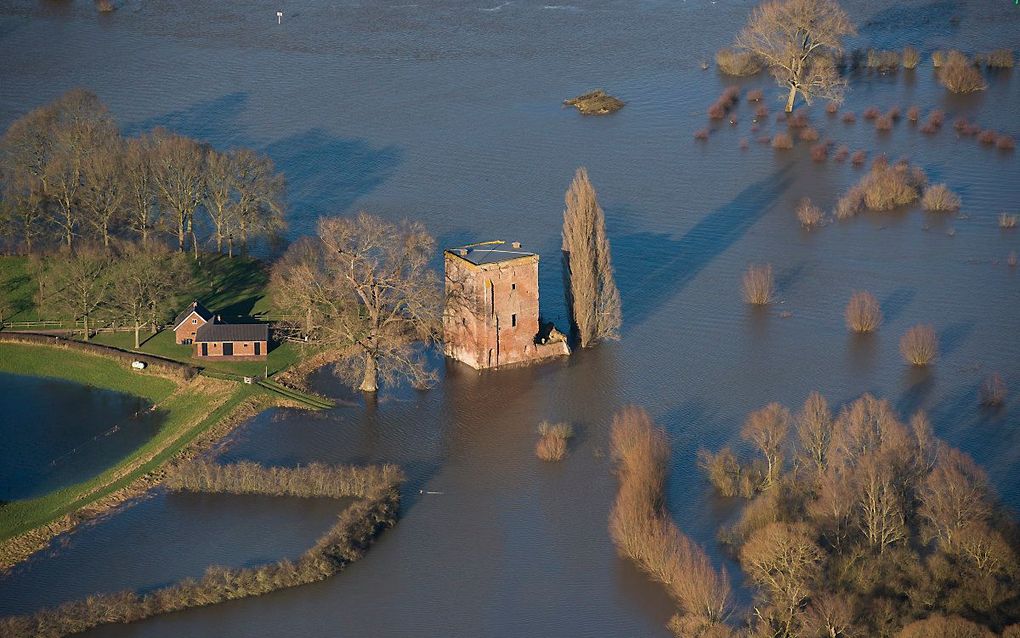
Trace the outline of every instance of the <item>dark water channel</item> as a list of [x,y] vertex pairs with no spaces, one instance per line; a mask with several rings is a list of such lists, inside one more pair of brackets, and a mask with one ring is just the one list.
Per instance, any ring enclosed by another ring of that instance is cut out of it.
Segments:
[[[713,497],[694,466],[697,449],[735,443],[745,414],[775,399],[795,407],[815,388],[840,405],[867,391],[886,397],[903,413],[927,409],[939,436],[975,456],[1006,503],[1020,507],[1020,273],[1005,264],[1009,251],[1020,251],[1020,233],[997,228],[998,213],[1019,208],[1018,157],[957,136],[951,122],[960,115],[1019,137],[1020,71],[995,74],[982,94],[952,98],[936,83],[928,57],[935,48],[1020,47],[1020,11],[1010,2],[845,2],[860,28],[852,46],[918,47],[926,59],[916,71],[887,75],[853,73],[845,110],[918,106],[947,111],[947,126],[929,137],[902,119],[887,135],[861,120],[849,126],[814,106],[809,115],[826,139],[895,158],[906,155],[964,198],[959,217],[932,216],[914,208],[801,230],[792,211],[805,195],[827,210],[861,172],[847,164],[811,162],[807,143],[781,154],[754,140],[774,131],[780,96],[764,76],[738,83],[766,89],[772,119],[755,133],[746,103],[702,145],[691,134],[708,123],[703,113],[729,81],[697,63],[731,40],[753,3],[661,0],[569,2],[441,0],[435,3],[327,2],[289,3],[127,2],[111,16],[97,17],[89,4],[16,1],[0,8],[0,126],[79,83],[95,90],[131,134],[159,125],[207,139],[219,148],[248,144],[268,152],[288,177],[290,235],[309,233],[319,215],[370,210],[391,219],[420,218],[443,245],[488,238],[518,239],[542,254],[542,313],[562,326],[566,318],[557,256],[563,193],[576,166],[587,165],[604,207],[625,312],[622,341],[533,369],[480,374],[434,359],[442,380],[433,391],[388,390],[371,406],[350,395],[325,371],[315,380],[321,390],[346,402],[328,414],[271,409],[238,430],[222,457],[288,465],[310,462],[399,462],[410,475],[403,518],[362,561],[337,578],[315,585],[90,633],[96,636],[378,636],[663,635],[672,607],[661,591],[614,554],[605,523],[615,486],[606,454],[610,415],[628,402],[645,406],[672,435],[673,459],[668,505],[679,524],[742,580],[720,551],[714,534],[735,508]],[[264,536],[178,545],[179,539],[218,539],[216,526],[256,530],[257,513],[223,504],[221,521],[198,503],[160,496],[69,536],[70,547],[30,562],[0,582],[0,615],[58,602],[92,590],[153,586],[218,562],[233,564],[299,551],[322,527],[311,512],[285,511]],[[940,334],[940,359],[926,372],[906,368],[896,348],[900,335],[918,322],[932,322]],[[542,419],[569,420],[580,433],[566,462],[549,466],[534,459],[535,427]],[[776,269],[779,303],[754,313],[739,298],[739,277],[749,262],[767,262]],[[841,313],[853,290],[871,290],[882,303],[886,321],[874,336],[849,337]],[[560,100],[602,86],[629,103],[615,116],[588,120],[560,107]],[[978,407],[977,386],[989,371],[999,371],[1013,390],[1005,407],[992,411]],[[311,527],[295,537],[288,530],[293,515]],[[133,526],[147,534],[116,534]]]
[[148,410],[151,404],[139,397],[56,379],[23,376],[0,373],[0,463],[0,500],[31,498],[86,479],[112,465],[153,436],[160,427],[163,417]]

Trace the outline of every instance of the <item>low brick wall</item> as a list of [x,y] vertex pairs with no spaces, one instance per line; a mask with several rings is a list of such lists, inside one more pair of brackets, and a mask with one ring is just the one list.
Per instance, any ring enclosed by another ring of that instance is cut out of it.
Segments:
[[129,366],[135,361],[141,361],[156,372],[171,375],[188,381],[199,373],[198,368],[169,359],[155,356],[131,352],[108,346],[86,343],[54,335],[22,332],[5,332],[0,332],[0,343],[20,343],[61,347],[118,360]]

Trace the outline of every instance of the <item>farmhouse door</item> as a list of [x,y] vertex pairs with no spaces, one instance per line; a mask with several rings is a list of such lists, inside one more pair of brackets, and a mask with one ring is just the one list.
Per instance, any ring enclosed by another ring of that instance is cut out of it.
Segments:
[[208,356],[208,344],[206,343],[202,343],[201,346],[201,356],[205,357]]
[[225,342],[223,345],[223,356],[233,356],[233,342]]
[[261,342],[255,342],[254,347],[254,355],[256,356],[260,356],[261,354]]

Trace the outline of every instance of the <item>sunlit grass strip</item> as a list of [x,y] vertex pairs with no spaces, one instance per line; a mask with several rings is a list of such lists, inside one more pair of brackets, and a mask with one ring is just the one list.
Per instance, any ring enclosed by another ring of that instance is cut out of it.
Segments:
[[399,485],[404,479],[401,469],[392,465],[361,467],[315,465],[301,468],[264,468],[252,463],[243,463],[215,468],[206,462],[184,465],[167,480],[170,489],[193,489],[197,491],[278,495],[293,493],[308,497],[357,498],[355,502],[340,513],[335,524],[295,561],[283,560],[253,568],[210,567],[201,579],[188,579],[143,595],[128,591],[94,596],[28,615],[0,619],[0,635],[56,637],[79,633],[103,624],[132,622],[161,614],[264,594],[277,590],[323,580],[339,572],[362,556],[381,531],[395,524],[399,507]]
[[53,537],[145,491],[161,478],[153,474],[165,463],[182,452],[199,437],[213,433],[220,437],[235,424],[270,402],[269,398],[257,387],[200,377],[177,385],[165,379],[134,373],[105,358],[65,349],[5,344],[0,347],[0,371],[67,379],[109,389],[129,392],[156,401],[156,409],[165,413],[165,422],[151,439],[113,466],[90,479],[35,498],[12,502],[0,509],[0,569],[8,568],[46,546]]

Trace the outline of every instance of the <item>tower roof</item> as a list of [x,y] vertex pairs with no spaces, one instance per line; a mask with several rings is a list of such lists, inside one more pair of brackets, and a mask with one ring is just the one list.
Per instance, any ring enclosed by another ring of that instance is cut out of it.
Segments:
[[513,260],[525,257],[537,256],[537,253],[522,249],[519,242],[507,242],[498,240],[471,244],[446,250],[447,253],[455,255],[475,265],[491,264]]

